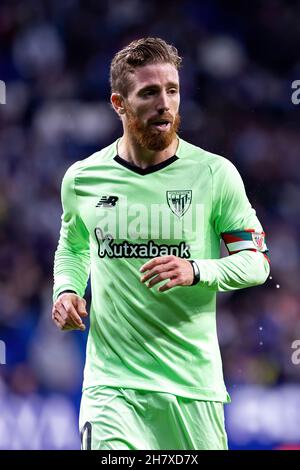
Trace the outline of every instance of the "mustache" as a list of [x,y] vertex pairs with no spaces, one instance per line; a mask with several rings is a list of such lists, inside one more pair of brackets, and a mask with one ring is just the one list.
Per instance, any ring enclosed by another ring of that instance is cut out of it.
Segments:
[[165,113],[162,115],[158,115],[149,119],[148,121],[148,125],[149,124],[155,123],[161,121],[166,121],[170,123],[172,123],[174,119],[173,120],[173,116],[169,113]]

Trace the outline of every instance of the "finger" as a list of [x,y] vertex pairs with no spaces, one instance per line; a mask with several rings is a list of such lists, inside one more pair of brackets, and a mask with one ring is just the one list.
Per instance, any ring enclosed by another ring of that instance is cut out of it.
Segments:
[[80,316],[84,317],[88,316],[88,314],[86,310],[86,303],[85,299],[79,299],[77,303],[77,311]]
[[66,321],[65,316],[62,316],[59,311],[56,310],[52,316],[53,319],[55,324],[60,330],[64,330],[66,327]]
[[63,331],[72,330],[78,330],[83,331],[85,330],[85,326],[83,323],[81,327],[79,327],[72,322],[71,324],[69,321],[69,319],[61,316],[60,312],[56,311],[52,317],[54,321],[54,322],[59,329]]
[[167,256],[163,256],[154,258],[146,263],[141,267],[139,271],[142,272],[144,272],[150,269],[151,269],[159,264],[165,264],[174,259],[173,255],[169,255]]
[[172,288],[178,285],[179,285],[178,282],[177,278],[169,281],[163,285],[158,288],[158,292],[164,292],[171,289]]
[[62,330],[63,326],[62,328],[62,325],[54,315],[52,315],[52,318],[55,324],[58,328]]
[[171,272],[165,272],[161,273],[153,278],[153,280],[152,278],[146,286],[150,288],[162,281],[166,279],[171,279],[171,277],[174,277],[175,273],[174,271],[169,271]]
[[157,274],[161,274],[159,273],[170,271],[174,269],[174,263],[166,263],[168,264],[163,264],[155,267],[152,269],[147,273],[141,277],[141,282],[145,282],[152,277]]
[[74,325],[80,327],[83,325],[82,319],[81,318],[77,312],[71,301],[68,300],[62,301],[61,302],[68,316],[68,320],[72,320],[67,322],[70,324],[72,322],[73,322]]
[[66,310],[64,306],[65,305],[59,304],[55,306],[54,312],[54,316],[59,323],[61,327],[62,330],[71,329],[78,329],[82,331],[84,331],[86,326],[82,323],[81,325],[76,324],[73,320],[73,319]]
[[62,327],[65,324],[67,315],[62,306],[58,306],[54,308],[52,312],[52,318],[61,324]]

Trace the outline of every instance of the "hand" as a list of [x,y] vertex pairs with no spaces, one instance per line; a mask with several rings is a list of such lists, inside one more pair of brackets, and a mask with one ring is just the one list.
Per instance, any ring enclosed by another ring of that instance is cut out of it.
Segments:
[[89,314],[86,311],[86,300],[74,293],[62,293],[57,299],[53,306],[52,313],[52,318],[57,327],[62,330],[78,330],[85,331],[85,326],[82,321],[81,317],[85,317]]
[[150,288],[165,279],[169,279],[169,281],[158,288],[158,292],[164,292],[176,286],[187,286],[192,284],[194,279],[194,272],[191,263],[185,259],[172,255],[168,256],[163,256],[154,258],[145,264],[140,268],[140,272],[144,272],[148,271],[149,272],[141,277],[141,282],[145,282],[151,279],[147,286]]

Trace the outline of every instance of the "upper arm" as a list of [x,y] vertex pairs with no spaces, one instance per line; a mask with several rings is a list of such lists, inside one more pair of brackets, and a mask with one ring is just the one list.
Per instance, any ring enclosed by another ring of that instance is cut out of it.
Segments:
[[268,250],[265,241],[265,233],[254,209],[249,202],[241,176],[235,166],[228,160],[222,159],[221,164],[216,172],[213,182],[214,206],[214,224],[215,230],[219,237],[223,239],[230,255],[242,250],[250,250],[262,252],[267,257]]
[[61,199],[63,212],[61,218],[60,244],[66,245],[73,251],[85,251],[89,250],[89,232],[85,225],[79,212],[79,208],[75,188],[75,181],[74,174],[75,164],[68,169],[64,176],[61,187]]

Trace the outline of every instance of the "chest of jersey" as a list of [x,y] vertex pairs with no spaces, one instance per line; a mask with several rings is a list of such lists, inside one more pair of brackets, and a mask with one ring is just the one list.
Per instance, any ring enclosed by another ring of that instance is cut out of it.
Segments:
[[135,172],[116,163],[108,172],[96,168],[93,175],[89,174],[85,185],[84,176],[78,181],[78,197],[80,214],[93,239],[97,242],[99,250],[99,256],[119,257],[151,257],[168,254],[174,254],[181,257],[190,258],[191,249],[198,251],[205,238],[211,215],[211,180],[208,174],[195,168],[188,168],[182,161],[178,160],[161,170],[142,175]]

